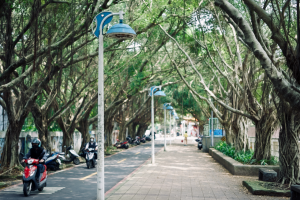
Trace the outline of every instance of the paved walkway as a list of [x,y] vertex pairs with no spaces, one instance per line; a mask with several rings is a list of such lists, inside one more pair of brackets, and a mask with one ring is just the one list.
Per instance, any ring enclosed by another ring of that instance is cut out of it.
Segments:
[[266,200],[289,199],[282,197],[256,196],[249,193],[242,185],[242,180],[253,180],[258,178],[256,177],[234,176],[219,164],[207,153],[197,150],[196,146],[194,145],[183,146],[182,144],[174,144],[169,146],[166,152],[162,151],[157,154],[156,159],[156,165],[151,165],[149,161],[141,167],[125,180],[115,187],[111,192],[106,195],[107,200],[179,200],[229,200],[233,199],[244,200],[253,200],[262,199]]

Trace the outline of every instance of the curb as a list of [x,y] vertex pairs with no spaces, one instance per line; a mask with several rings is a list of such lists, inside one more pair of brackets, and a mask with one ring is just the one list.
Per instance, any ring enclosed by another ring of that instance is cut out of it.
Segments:
[[[105,193],[105,196],[113,192],[117,187],[123,183],[125,183],[126,180],[130,177],[138,170],[146,164],[151,158],[151,157],[149,158],[137,168],[128,175],[114,186],[109,190]],[[164,148],[163,146],[159,151],[154,154],[156,155],[161,152]]]

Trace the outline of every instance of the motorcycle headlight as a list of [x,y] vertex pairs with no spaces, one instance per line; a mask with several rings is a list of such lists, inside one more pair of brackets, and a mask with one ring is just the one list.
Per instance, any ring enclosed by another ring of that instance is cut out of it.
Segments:
[[29,164],[29,165],[33,163],[33,160],[29,160],[28,159],[27,164]]

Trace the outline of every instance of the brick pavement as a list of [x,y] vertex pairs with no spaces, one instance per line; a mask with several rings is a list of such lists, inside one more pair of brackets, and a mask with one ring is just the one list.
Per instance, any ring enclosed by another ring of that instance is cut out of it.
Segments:
[[193,145],[184,146],[181,144],[175,144],[168,147],[166,152],[162,151],[157,154],[156,159],[156,165],[151,165],[149,161],[130,176],[123,182],[116,187],[113,191],[106,195],[106,200],[229,200],[233,199],[244,200],[253,200],[260,199],[267,200],[288,199],[290,198],[281,197],[259,196],[250,194],[242,185],[242,180],[250,180],[259,179],[257,177],[233,176],[224,168],[219,164],[207,153],[197,150],[197,146]]

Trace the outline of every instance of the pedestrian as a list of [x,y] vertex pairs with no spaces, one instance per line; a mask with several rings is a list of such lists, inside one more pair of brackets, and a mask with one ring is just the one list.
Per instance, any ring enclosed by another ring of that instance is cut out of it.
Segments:
[[184,139],[186,144],[185,147],[187,144],[187,139],[188,135],[187,132],[185,132],[184,137]]

